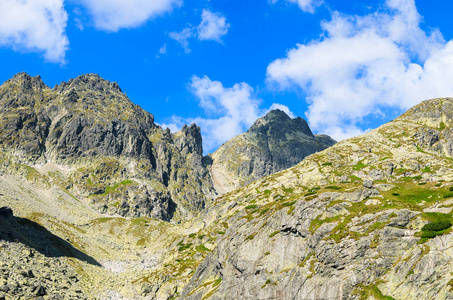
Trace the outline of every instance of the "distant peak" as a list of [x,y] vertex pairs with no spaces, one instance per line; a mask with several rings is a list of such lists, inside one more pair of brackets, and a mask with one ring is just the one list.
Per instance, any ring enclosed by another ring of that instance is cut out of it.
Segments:
[[264,117],[257,119],[247,132],[256,132],[261,131],[265,128],[270,127],[268,126],[275,127],[281,127],[290,128],[295,131],[300,131],[307,135],[312,137],[313,135],[306,121],[299,117],[292,119],[283,111],[279,109],[275,109],[268,112]]
[[279,109],[274,109],[270,111],[263,117],[263,119],[270,120],[277,120],[288,121],[292,119],[283,111]]

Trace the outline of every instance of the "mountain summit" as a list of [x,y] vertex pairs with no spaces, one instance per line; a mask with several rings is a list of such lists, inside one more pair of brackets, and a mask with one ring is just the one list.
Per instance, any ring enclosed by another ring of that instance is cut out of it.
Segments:
[[269,112],[263,117],[255,121],[248,131],[226,142],[216,151],[211,156],[212,160],[211,173],[215,189],[221,194],[226,193],[260,178],[293,166],[309,155],[334,145],[336,141],[325,135],[313,135],[306,121],[299,117],[292,119],[283,111],[277,109]]
[[154,123],[154,117],[130,101],[117,84],[103,79],[99,75],[91,74],[83,75],[60,84],[51,89],[44,84],[40,77],[32,77],[25,73],[20,73],[0,86],[0,147],[4,153],[14,164],[56,170],[65,170],[66,178],[55,178],[72,191],[92,204],[94,208],[105,213],[133,217],[145,216],[168,220],[172,219],[179,220],[191,216],[203,208],[206,201],[212,199],[215,194],[207,169],[202,165],[202,148],[200,128],[195,125],[186,126],[179,132],[172,134]]

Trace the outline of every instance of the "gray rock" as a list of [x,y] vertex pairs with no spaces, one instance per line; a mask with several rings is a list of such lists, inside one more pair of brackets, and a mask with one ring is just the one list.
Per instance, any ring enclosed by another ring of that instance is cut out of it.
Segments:
[[363,183],[363,187],[365,187],[371,189],[373,186],[373,181],[371,180],[364,180]]

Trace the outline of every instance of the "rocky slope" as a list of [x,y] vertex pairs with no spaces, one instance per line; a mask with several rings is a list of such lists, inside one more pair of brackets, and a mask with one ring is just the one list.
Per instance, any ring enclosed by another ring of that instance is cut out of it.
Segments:
[[203,208],[206,201],[211,200],[215,195],[208,171],[202,163],[202,145],[200,128],[193,124],[174,134],[155,124],[153,116],[132,103],[117,85],[92,74],[84,75],[49,89],[40,78],[21,73],[4,83],[0,88],[0,146],[3,164],[3,172],[11,173],[14,168],[30,177],[39,172],[47,176],[46,181],[62,185],[80,198],[84,198],[99,211],[110,214],[133,217],[145,216],[168,220],[180,220],[192,216]]
[[211,155],[212,163],[210,170],[215,189],[220,194],[224,194],[254,181],[260,178],[293,166],[300,162],[305,157],[316,152],[321,151],[337,143],[327,135],[313,135],[306,121],[299,117],[292,119],[282,111],[277,109],[271,111],[265,116],[257,120],[248,131],[228,141]]
[[[207,227],[225,224],[224,234],[218,236],[214,250],[201,262],[181,294],[181,299],[430,299],[453,299],[453,234],[451,229],[453,204],[453,166],[451,155],[453,116],[453,98],[425,101],[395,120],[365,135],[343,141],[324,151],[311,155],[295,167],[269,176],[216,200],[200,218],[213,221]],[[186,236],[184,243],[195,243]]]

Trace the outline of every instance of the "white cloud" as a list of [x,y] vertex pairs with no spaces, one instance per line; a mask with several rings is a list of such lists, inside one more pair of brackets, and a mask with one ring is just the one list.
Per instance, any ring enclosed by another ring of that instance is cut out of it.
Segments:
[[294,113],[290,110],[288,106],[281,104],[277,103],[273,103],[270,108],[266,111],[266,113],[272,110],[278,109],[284,112],[291,118],[295,118],[295,117]]
[[229,26],[231,25],[226,22],[226,18],[219,13],[214,13],[208,10],[204,9],[202,12],[202,20],[197,29],[198,33],[198,40],[213,40],[221,43],[221,37],[227,34]]
[[93,18],[94,26],[98,29],[108,31],[117,31],[123,28],[134,28],[157,16],[170,11],[176,6],[181,5],[182,1],[180,0],[77,0],[80,2],[86,7]]
[[189,43],[188,41],[194,34],[194,29],[190,27],[188,27],[179,32],[173,32],[169,33],[170,38],[174,39],[176,41],[184,48],[185,52],[186,53],[190,53],[191,51],[189,47]]
[[169,37],[175,40],[185,49],[185,53],[190,53],[191,51],[189,47],[189,39],[196,37],[200,40],[212,40],[217,42],[222,43],[221,37],[227,34],[229,26],[231,25],[226,22],[226,18],[219,13],[214,13],[208,10],[204,9],[202,12],[202,20],[200,24],[196,27],[190,25],[181,31],[179,32],[170,32]]
[[0,2],[0,45],[12,48],[17,51],[35,52],[44,53],[44,58],[51,62],[65,63],[65,54],[69,44],[65,30],[67,22],[67,15],[63,5],[63,0],[4,0]]
[[166,42],[159,50],[159,54],[166,54],[167,53]]
[[261,100],[255,97],[253,88],[246,83],[238,83],[231,87],[224,87],[222,83],[218,81],[213,81],[205,76],[201,78],[193,75],[190,87],[199,100],[199,104],[206,113],[207,118],[200,117],[194,118],[182,118],[177,116],[173,116],[169,124],[162,124],[163,127],[168,127],[174,132],[185,124],[195,123],[202,128],[203,144],[204,150],[208,152],[214,151],[222,144],[233,137],[244,132],[260,117],[264,116],[269,110],[278,108],[286,112],[292,117],[294,117],[293,113],[284,105],[275,103],[268,109],[260,109]]
[[377,12],[364,16],[353,16],[343,15],[337,12],[333,13],[331,21],[325,21],[321,25],[325,32],[325,37],[318,41],[313,41],[304,45],[300,44],[295,48],[288,51],[286,57],[276,60],[269,65],[267,70],[268,82],[282,89],[300,88],[305,94],[309,107],[307,114],[308,120],[314,130],[329,134],[338,140],[362,133],[363,120],[369,117],[375,117],[382,114],[381,110],[392,109],[399,113],[427,98],[453,96],[453,42],[446,43],[438,30],[428,33],[420,28],[420,18],[413,0],[386,0],[384,8]]
[[[316,7],[320,6],[323,2],[322,0],[286,0],[287,2],[292,3],[298,4],[299,8],[303,11],[305,12],[314,13],[316,8]],[[272,0],[268,1],[271,3],[275,3],[279,0]]]

